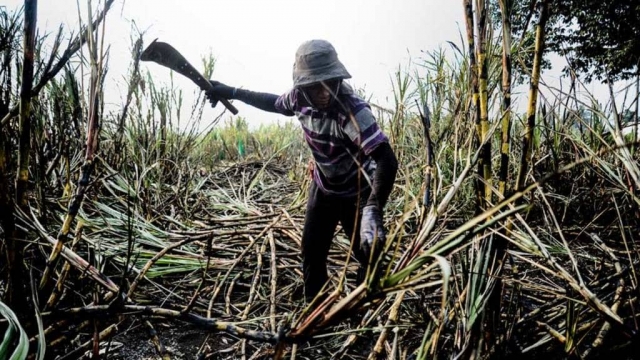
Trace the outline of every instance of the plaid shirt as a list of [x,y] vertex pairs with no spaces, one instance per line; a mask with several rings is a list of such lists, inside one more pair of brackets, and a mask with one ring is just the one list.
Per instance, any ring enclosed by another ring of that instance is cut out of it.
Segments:
[[[340,196],[352,196],[357,194],[359,190],[364,190],[370,187],[376,165],[370,154],[377,146],[389,140],[378,125],[368,103],[357,96],[349,86],[343,83],[337,97],[329,110],[320,111],[310,106],[299,89],[294,89],[280,96],[275,103],[276,108],[280,113],[290,116],[297,116],[304,132],[305,139],[310,148],[316,164],[314,168],[314,180],[321,190],[328,194]],[[365,170],[359,173],[359,169]]]

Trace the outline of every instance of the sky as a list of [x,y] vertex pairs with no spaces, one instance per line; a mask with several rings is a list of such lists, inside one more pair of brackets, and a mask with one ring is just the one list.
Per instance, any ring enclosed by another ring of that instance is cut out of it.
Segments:
[[[131,34],[137,29],[145,32],[145,46],[155,38],[175,46],[195,67],[200,68],[201,58],[210,53],[217,59],[213,78],[228,85],[278,94],[286,92],[292,85],[292,67],[296,49],[303,42],[310,39],[324,39],[330,41],[336,49],[339,57],[352,75],[351,84],[366,91],[378,105],[387,105],[392,97],[391,76],[400,67],[404,69],[421,61],[424,52],[448,46],[447,40],[461,45],[461,34],[465,34],[462,2],[458,0],[262,0],[116,0],[107,18],[105,42],[110,46],[110,55],[106,94],[107,102],[114,104],[122,103],[126,93],[125,79],[130,63]],[[87,22],[86,0],[38,1],[38,26],[41,31],[54,32],[61,23],[68,29],[78,29],[78,2],[83,21]],[[280,115],[266,113],[235,100],[234,104],[251,124],[266,123],[284,118]],[[191,95],[198,89],[185,78],[176,75],[175,84],[185,92],[185,107],[189,109],[195,100]],[[168,82],[169,70],[154,63],[142,63],[142,71],[148,70],[159,82]],[[207,108],[203,124],[212,119],[225,108],[220,104],[214,109]],[[4,0],[9,9],[18,8],[23,2],[18,0]],[[552,72],[544,79],[553,81],[558,76]],[[99,1],[92,2],[95,11]],[[519,106],[527,102],[523,99]]]

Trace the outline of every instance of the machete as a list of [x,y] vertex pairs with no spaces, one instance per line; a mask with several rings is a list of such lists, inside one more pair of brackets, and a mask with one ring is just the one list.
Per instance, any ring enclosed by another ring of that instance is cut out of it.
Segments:
[[[168,43],[160,42],[156,39],[142,52],[140,60],[145,61],[152,61],[169,68],[185,76],[191,80],[205,92],[210,91],[212,87],[211,83],[183,57],[184,56]],[[216,99],[222,102],[226,108],[236,115],[238,111],[227,99],[222,98]],[[214,107],[216,102],[212,102]]]

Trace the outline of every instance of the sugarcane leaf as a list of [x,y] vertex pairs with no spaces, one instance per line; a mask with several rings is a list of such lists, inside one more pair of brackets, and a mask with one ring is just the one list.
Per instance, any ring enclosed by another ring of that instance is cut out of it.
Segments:
[[4,317],[9,322],[9,327],[5,333],[5,337],[0,345],[0,358],[6,358],[10,350],[9,348],[14,341],[13,336],[14,338],[16,332],[18,332],[18,342],[12,354],[8,359],[11,360],[24,360],[27,356],[29,348],[29,342],[26,333],[20,324],[18,319],[14,312],[5,304],[0,300],[0,316]]

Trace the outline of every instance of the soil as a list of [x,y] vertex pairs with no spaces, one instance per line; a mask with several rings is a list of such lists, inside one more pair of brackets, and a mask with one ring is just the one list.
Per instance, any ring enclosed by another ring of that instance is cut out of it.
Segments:
[[[166,323],[160,323],[154,322],[153,324],[160,340],[172,360],[195,359],[221,359],[229,360],[242,358],[241,350],[237,339],[223,333],[210,333],[189,324],[183,324],[178,322]],[[161,359],[152,341],[147,330],[139,320],[132,320],[122,332],[112,339],[112,351],[100,359],[119,360],[154,360]],[[321,343],[327,340],[319,340],[314,344],[306,343],[299,346],[297,353],[297,359],[305,359],[328,358],[332,355],[323,348]],[[368,354],[375,342],[374,334],[368,333],[359,336],[350,353],[349,359],[366,359]],[[256,343],[248,341],[246,345],[246,359],[270,359],[273,354],[273,346],[266,344]],[[200,358],[197,353],[205,343],[205,352]]]
[[[170,323],[163,323],[153,322],[154,326],[160,340],[172,360],[195,359],[199,350],[207,338],[207,332],[187,324],[181,324],[176,322]],[[143,360],[151,359],[155,360],[160,358],[155,346],[151,340],[148,331],[140,320],[133,320],[124,331],[113,339],[113,342],[121,344],[115,353],[112,353],[106,358],[116,360],[124,359],[137,360]]]

